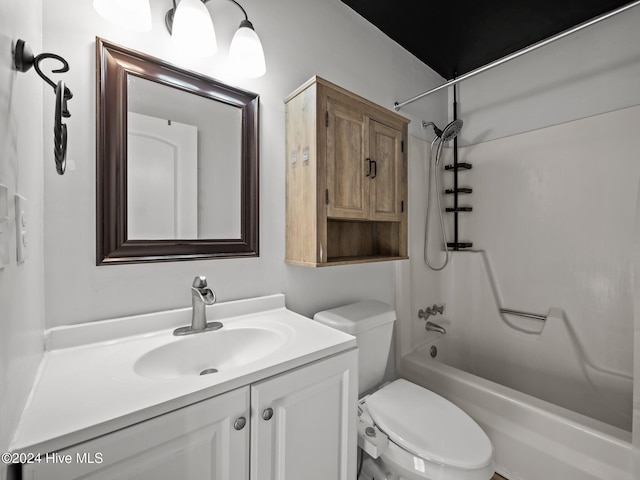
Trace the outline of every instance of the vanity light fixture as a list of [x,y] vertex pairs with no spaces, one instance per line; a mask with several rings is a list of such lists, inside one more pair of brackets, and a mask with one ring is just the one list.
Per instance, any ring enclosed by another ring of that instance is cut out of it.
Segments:
[[93,0],[93,7],[103,18],[114,24],[129,30],[142,32],[150,30],[152,27],[150,4],[149,0]]
[[214,55],[217,51],[217,45],[214,27],[211,17],[204,2],[200,0],[181,0],[177,8],[175,0],[173,0],[174,8],[168,11],[165,17],[166,26],[171,34],[174,45],[182,52],[188,53],[191,56],[204,57]]
[[[176,5],[176,0],[173,0],[173,8],[168,11],[165,17],[165,24],[179,48],[197,56],[210,56],[216,52],[217,47],[213,25],[208,11],[205,5],[209,0],[182,0]],[[228,0],[235,4],[243,13],[245,18],[241,23],[232,40],[229,51],[229,65],[233,72],[247,78],[256,78],[262,76],[266,71],[266,67],[263,48],[259,38],[243,7],[236,0]]]
[[246,19],[241,22],[232,40],[229,51],[229,62],[232,70],[247,78],[258,78],[265,74],[266,70],[265,60],[262,45],[250,21]]

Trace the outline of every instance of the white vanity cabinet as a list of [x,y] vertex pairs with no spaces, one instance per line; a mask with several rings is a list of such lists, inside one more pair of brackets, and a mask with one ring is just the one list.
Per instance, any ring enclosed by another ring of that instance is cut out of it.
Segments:
[[301,480],[356,480],[357,349],[353,349],[285,372],[74,446],[42,458],[40,463],[25,464],[22,468],[24,480],[71,480],[75,479],[100,480]]
[[250,387],[246,386],[235,390],[111,433],[55,453],[41,456],[39,462],[23,465],[23,480],[107,480],[124,479],[131,480],[188,479],[201,480],[249,480],[248,460],[249,430],[248,425],[238,430],[233,426],[239,418],[245,418],[248,424]]

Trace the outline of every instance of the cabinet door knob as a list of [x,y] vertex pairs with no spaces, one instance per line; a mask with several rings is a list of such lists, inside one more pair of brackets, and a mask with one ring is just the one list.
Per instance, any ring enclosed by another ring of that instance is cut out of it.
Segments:
[[234,423],[234,429],[238,430],[238,431],[243,429],[245,427],[246,423],[246,418],[244,417],[240,417],[236,419]]
[[371,175],[371,171],[372,161],[370,158],[366,158],[365,160],[368,164],[368,168],[367,170],[366,177],[369,177]]
[[372,179],[376,178],[377,174],[377,163],[375,160],[371,160],[371,164],[373,165],[373,174],[371,175],[371,179]]
[[272,408],[268,408],[264,410],[262,414],[262,418],[267,421],[271,419],[273,415],[273,410]]

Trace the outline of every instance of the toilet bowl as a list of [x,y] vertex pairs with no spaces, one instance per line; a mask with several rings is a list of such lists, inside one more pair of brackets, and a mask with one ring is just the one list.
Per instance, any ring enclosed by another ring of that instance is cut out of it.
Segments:
[[473,419],[451,402],[429,390],[403,379],[382,385],[390,351],[395,312],[388,304],[374,300],[369,300],[317,313],[315,320],[356,336],[359,352],[359,387],[361,395],[358,406],[358,445],[363,451],[363,466],[359,480],[490,480],[494,474],[493,449],[489,438]]
[[406,480],[489,480],[493,474],[492,445],[484,432],[466,413],[444,398],[430,391],[403,379],[398,379],[359,401],[359,423],[377,428],[376,435],[387,436],[386,448],[380,448],[378,452],[371,449],[367,442],[371,442],[371,429],[368,436],[365,427],[359,443],[365,452],[377,453],[390,470]]

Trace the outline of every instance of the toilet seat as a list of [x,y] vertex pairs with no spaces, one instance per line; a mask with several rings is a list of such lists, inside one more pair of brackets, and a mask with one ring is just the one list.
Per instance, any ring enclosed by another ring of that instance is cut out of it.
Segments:
[[366,398],[367,409],[374,422],[389,438],[393,443],[422,460],[434,463],[442,467],[449,467],[459,470],[479,470],[492,469],[492,445],[485,433],[467,414],[452,403],[437,394],[403,379],[399,379],[383,387]]

